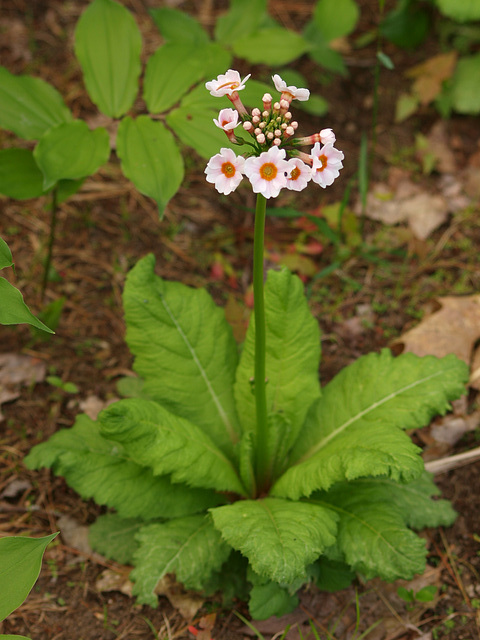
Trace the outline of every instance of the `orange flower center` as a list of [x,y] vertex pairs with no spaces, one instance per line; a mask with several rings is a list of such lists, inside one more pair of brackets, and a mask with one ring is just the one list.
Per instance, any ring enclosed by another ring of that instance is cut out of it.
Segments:
[[270,181],[274,179],[277,175],[278,170],[275,164],[271,163],[264,163],[260,168],[260,176],[265,180]]
[[291,171],[290,175],[290,179],[293,180],[294,180],[298,179],[301,173],[300,169],[297,167],[296,167]]
[[317,168],[317,172],[321,172],[327,167],[328,161],[327,157],[324,155],[322,155],[318,157],[318,158],[321,163],[321,167]]
[[217,90],[225,87],[229,87],[233,90],[240,86],[240,83],[234,81],[230,81],[223,84],[218,87]]
[[236,171],[235,167],[231,162],[227,161],[222,164],[221,169],[222,173],[228,178],[232,178],[235,175]]

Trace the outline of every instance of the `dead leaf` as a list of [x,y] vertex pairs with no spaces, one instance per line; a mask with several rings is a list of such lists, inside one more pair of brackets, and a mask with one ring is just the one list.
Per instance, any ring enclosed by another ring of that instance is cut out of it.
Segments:
[[172,605],[187,622],[191,622],[199,610],[205,602],[205,598],[193,592],[186,591],[180,583],[176,582],[175,578],[170,574],[168,574],[160,580],[155,589],[156,594],[166,596]]
[[109,399],[108,401],[102,401],[99,397],[95,395],[91,395],[84,400],[80,401],[79,406],[81,410],[89,416],[92,420],[96,420],[99,413],[105,408],[114,402],[118,401],[118,398]]
[[473,348],[476,342],[480,337],[480,293],[469,296],[450,296],[439,298],[440,310],[422,320],[419,325],[404,334],[392,344],[392,348],[396,353],[405,352],[412,352],[419,356],[430,355],[441,357],[453,353],[470,365]]
[[440,54],[428,59],[420,64],[409,69],[405,74],[407,77],[415,79],[412,89],[414,93],[423,105],[428,104],[438,96],[442,89],[443,82],[451,77],[455,68],[457,58],[457,54],[454,50],[445,54]]
[[61,536],[66,546],[70,547],[88,555],[93,553],[88,541],[88,527],[80,524],[74,519],[69,516],[63,515],[58,518],[57,523],[61,533]]
[[30,482],[26,480],[18,478],[16,478],[10,482],[0,494],[0,498],[4,498],[13,499],[18,497],[18,496],[26,491],[31,490],[32,486]]
[[427,153],[433,155],[435,169],[441,173],[454,173],[457,168],[450,141],[446,131],[446,122],[443,120],[438,120],[432,127],[427,135],[424,139],[426,144],[424,148],[418,150],[418,154],[422,160]]
[[469,380],[469,385],[476,390],[480,390],[480,345],[475,350],[472,360],[470,382]]
[[[30,386],[43,381],[46,374],[46,366],[45,362],[39,359],[28,355],[13,353],[0,354],[0,408],[3,403],[10,402],[19,397],[21,387]],[[0,422],[4,419],[0,411]]]
[[129,569],[127,573],[124,571],[117,571],[110,569],[105,569],[100,575],[95,583],[96,590],[101,593],[111,591],[118,591],[132,598],[133,583],[128,579]]

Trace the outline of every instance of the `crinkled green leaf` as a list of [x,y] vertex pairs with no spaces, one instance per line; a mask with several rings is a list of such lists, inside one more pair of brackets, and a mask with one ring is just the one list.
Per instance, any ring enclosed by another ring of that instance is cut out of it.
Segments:
[[167,42],[156,51],[149,59],[147,63],[145,74],[143,95],[150,113],[161,113],[172,107],[186,92],[204,76],[201,53],[203,46],[190,42]]
[[90,130],[86,123],[80,119],[70,123],[61,124],[51,129],[41,137],[33,153],[36,162],[44,176],[44,189],[48,189],[60,180],[65,179],[73,180],[86,177],[96,172],[109,159],[110,151],[109,134],[102,126],[94,130]]
[[313,21],[315,25],[327,42],[347,35],[353,31],[360,15],[360,11],[356,0],[318,0],[315,6],[313,17]]
[[277,26],[260,29],[253,33],[236,39],[233,43],[233,51],[236,56],[245,59],[254,64],[280,65],[288,63],[298,58],[305,53],[311,48],[311,44],[299,34],[293,31]]
[[468,366],[453,355],[440,359],[430,356],[420,358],[410,353],[394,358],[389,350],[384,350],[379,354],[372,353],[359,359],[336,376],[322,391],[322,397],[312,406],[291,457],[290,467],[272,489],[275,495],[296,499],[317,489],[327,489],[336,482],[370,476],[387,476],[394,480],[410,482],[421,474],[423,465],[417,448],[403,430],[424,427],[433,416],[445,413],[450,407],[449,402],[463,394],[468,377]]
[[233,396],[233,384],[237,360],[237,349],[230,326],[226,322],[223,309],[218,308],[205,290],[191,288],[180,283],[163,280],[154,274],[155,258],[151,254],[139,261],[128,275],[123,297],[127,327],[126,340],[135,358],[134,368],[145,381],[144,390],[146,394],[173,413],[192,421],[206,432],[221,450],[230,457],[233,453],[233,446],[240,434]]
[[480,52],[472,56],[464,57],[459,60],[452,79],[451,92],[452,105],[455,110],[463,114],[470,114],[475,115],[480,113],[480,93],[478,89],[480,85]]
[[0,127],[13,132],[20,137],[29,140],[35,140],[41,137],[47,130],[56,125],[66,122],[70,122],[73,118],[71,113],[65,105],[61,96],[53,87],[41,79],[25,75],[17,76],[11,73],[5,68],[0,66]]
[[229,10],[217,19],[215,26],[215,39],[226,46],[231,46],[237,39],[252,33],[261,25],[267,13],[267,0],[231,0]]
[[222,540],[219,532],[214,528],[211,518],[200,515],[170,520],[164,523],[145,525],[136,536],[139,547],[135,554],[135,568],[130,575],[135,583],[133,593],[138,596],[139,602],[155,607],[158,603],[155,588],[159,580],[168,573],[174,573],[177,580],[187,588],[201,590],[213,572],[218,570],[230,554],[231,548]]
[[404,519],[406,525],[415,529],[420,529],[427,527],[450,526],[455,521],[456,513],[448,500],[431,499],[440,495],[440,491],[434,483],[431,474],[424,472],[420,477],[406,484],[397,483],[387,478],[364,478],[348,483],[349,490],[364,496],[365,501],[392,502],[398,507]]
[[6,242],[0,237],[0,269],[12,266],[13,264],[13,258],[10,250]]
[[358,486],[353,487],[348,483],[343,483],[330,491],[317,494],[311,502],[316,505],[323,506],[335,510],[340,518],[338,525],[337,544],[346,561],[354,571],[359,572],[369,579],[377,576],[389,582],[399,578],[411,579],[415,573],[422,573],[425,567],[426,548],[425,541],[405,526],[401,510],[391,499],[381,501],[369,491],[363,492]]
[[94,523],[89,527],[89,542],[93,549],[107,558],[123,564],[131,564],[134,558],[134,554],[138,547],[135,537],[141,528],[145,524],[142,520],[136,519],[125,519],[114,513],[107,513],[109,514],[100,515]]
[[0,150],[0,193],[12,198],[21,200],[38,197],[44,193],[43,184],[43,175],[33,157],[33,152],[27,149],[13,148]]
[[442,14],[458,22],[464,22],[480,20],[480,3],[476,0],[436,0],[437,5]]
[[179,189],[184,176],[184,163],[176,142],[170,131],[160,122],[151,120],[148,116],[140,116],[135,119],[127,117],[122,120],[119,126],[117,136],[117,153],[121,160],[123,174],[132,181],[140,192],[155,199],[162,215],[166,205]]
[[[303,292],[303,285],[298,277],[284,269],[280,271],[269,271],[265,287],[266,343],[267,410],[271,417],[268,445],[271,449],[271,456],[278,456],[283,461],[287,452],[293,445],[303,424],[309,407],[320,394],[318,378],[318,368],[320,356],[320,339],[318,325],[312,316]],[[235,395],[238,411],[244,430],[253,430],[256,422],[255,398],[252,392],[250,380],[254,374],[255,340],[255,321],[252,315],[236,376]],[[276,438],[281,433],[281,439]]]
[[355,574],[348,565],[341,561],[337,560],[333,560],[324,555],[318,559],[314,565],[310,569],[314,575],[314,581],[317,587],[322,591],[334,592],[348,588],[355,578]]
[[288,589],[284,588],[275,582],[268,581],[261,584],[257,584],[253,586],[250,592],[249,603],[249,612],[253,620],[264,620],[274,616],[280,617],[293,611],[298,605],[299,600],[297,595],[289,593]]
[[26,323],[49,333],[55,333],[33,315],[25,303],[22,295],[20,291],[12,285],[4,278],[0,278],[0,324],[9,325]]
[[197,20],[188,14],[180,10],[168,7],[150,9],[149,12],[165,41],[200,43],[205,43],[210,40],[206,32]]
[[51,468],[55,474],[65,477],[68,484],[84,498],[94,498],[98,504],[104,504],[116,509],[122,518],[139,518],[146,519],[178,517],[199,512],[222,501],[221,497],[217,496],[211,491],[189,488],[184,485],[172,484],[169,477],[154,476],[152,470],[141,466],[131,461],[119,443],[104,439],[99,432],[99,425],[84,415],[79,415],[73,428],[58,431],[46,442],[34,447],[25,459],[26,466],[31,469]]
[[337,516],[332,510],[305,503],[272,498],[257,500],[246,500],[215,508],[210,510],[216,528],[220,530],[224,539],[234,548],[247,557],[253,570],[260,575],[282,584],[289,584],[300,578],[306,577],[306,567],[312,562],[329,546],[335,542],[336,524]]
[[112,404],[100,414],[100,432],[105,438],[121,443],[127,455],[138,464],[152,468],[155,475],[172,474],[172,482],[183,482],[188,485],[247,495],[232,463],[207,435],[192,422],[171,413],[156,402],[143,399],[127,399]]
[[140,56],[142,45],[140,31],[131,13],[119,3],[112,0],[93,0],[80,17],[75,30],[75,52],[83,71],[85,84],[90,97],[102,113],[114,118],[120,117],[132,107],[138,91],[138,80],[141,70]]
[[214,124],[213,118],[218,116],[218,112],[181,107],[179,107],[166,116],[167,123],[184,144],[194,149],[202,157],[207,159],[219,152],[222,147],[232,148],[233,146],[226,136],[225,133]]
[[0,621],[4,620],[8,615],[23,603],[37,580],[41,567],[43,554],[47,546],[59,533],[55,533],[44,537],[38,538],[16,536],[0,538],[0,583],[2,587],[0,591]]

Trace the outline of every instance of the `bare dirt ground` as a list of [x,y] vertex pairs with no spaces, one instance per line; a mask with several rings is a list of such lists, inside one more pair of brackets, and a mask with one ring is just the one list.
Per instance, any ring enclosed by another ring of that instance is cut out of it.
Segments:
[[[0,535],[44,535],[60,529],[62,533],[46,553],[40,579],[24,605],[0,625],[0,633],[30,634],[34,640],[89,640],[191,638],[187,622],[164,596],[156,609],[139,606],[122,590],[129,570],[96,556],[84,547],[86,527],[102,510],[93,503],[84,501],[50,472],[29,472],[21,462],[30,448],[61,428],[70,426],[77,414],[116,397],[116,380],[131,371],[132,361],[124,343],[120,292],[127,272],[140,257],[151,251],[157,257],[158,272],[164,277],[207,288],[226,309],[239,337],[244,332],[250,299],[253,199],[246,191],[222,199],[203,178],[204,161],[194,156],[188,164],[184,185],[170,203],[161,223],[154,203],[140,194],[122,175],[115,159],[86,182],[79,193],[61,206],[54,252],[55,281],[49,283],[45,303],[66,297],[56,335],[48,340],[32,334],[27,327],[1,328],[0,352],[33,357],[44,370],[39,383],[21,387],[16,398],[0,406],[4,417],[0,425]],[[456,116],[442,123],[433,108],[427,107],[401,125],[394,122],[395,101],[411,85],[403,71],[439,51],[434,33],[423,48],[410,54],[386,44],[396,70],[381,72],[377,146],[370,187],[384,181],[393,189],[405,181],[426,193],[461,203],[449,209],[442,224],[420,240],[405,222],[391,226],[382,221],[364,220],[362,244],[355,246],[354,231],[345,230],[344,246],[338,250],[306,222],[270,217],[267,224],[268,252],[270,263],[287,262],[304,277],[312,308],[323,330],[321,379],[325,382],[360,355],[387,346],[438,306],[438,297],[475,295],[479,290],[480,215],[478,182],[480,119]],[[371,582],[331,595],[312,588],[302,593],[302,605],[287,621],[274,619],[257,626],[270,639],[288,623],[298,624],[308,638],[307,619],[314,620],[320,638],[344,639],[363,636],[373,640],[475,639],[480,637],[480,512],[478,508],[480,466],[478,462],[448,471],[436,477],[444,497],[451,499],[460,516],[449,530],[424,531],[429,550],[427,573],[408,589],[433,584],[439,589],[433,602],[408,605],[397,596],[398,585]],[[72,53],[73,28],[87,2],[83,0],[4,0],[0,2],[0,62],[14,73],[33,73],[51,82],[64,96],[76,115],[87,119],[96,112],[84,92],[80,71]],[[343,175],[327,193],[311,187],[296,198],[282,194],[277,204],[320,214],[342,198],[349,180],[357,171],[361,134],[371,131],[375,42],[348,55],[349,78],[331,77],[327,82],[310,61],[302,60],[295,65],[331,103],[327,117],[303,119],[305,134],[332,126],[346,158]],[[43,200],[21,202],[0,198],[0,232],[12,250],[16,265],[15,282],[34,311],[41,311],[42,262],[49,230],[49,214]],[[415,141],[418,132],[428,137],[434,125],[439,125],[447,141],[439,155],[451,159],[448,172],[440,165],[424,174]],[[215,613],[214,640],[241,639],[249,633],[232,611],[222,609],[218,599],[210,599],[197,614]],[[425,448],[426,459],[452,455],[478,446],[480,429],[472,429],[454,444],[440,444],[426,431],[413,435]],[[313,2],[270,2],[271,15],[288,27],[302,26],[311,11]],[[161,43],[146,11],[159,3],[131,0],[123,2],[135,15],[150,53]],[[175,2],[210,27],[224,6],[222,2]],[[358,36],[377,26],[378,2],[363,0]],[[79,392],[70,394],[46,382],[45,373],[75,384]],[[476,390],[471,390],[463,414],[476,409]],[[98,584],[105,571],[117,579],[108,589]],[[13,145],[10,134],[0,132],[1,147]],[[268,78],[269,69],[247,69]],[[358,192],[352,188],[350,203],[353,208]],[[237,610],[247,616],[245,605],[238,603]],[[340,265],[329,273],[327,268],[337,260]],[[286,638],[300,638],[295,628]],[[7,385],[4,372],[0,387]]]

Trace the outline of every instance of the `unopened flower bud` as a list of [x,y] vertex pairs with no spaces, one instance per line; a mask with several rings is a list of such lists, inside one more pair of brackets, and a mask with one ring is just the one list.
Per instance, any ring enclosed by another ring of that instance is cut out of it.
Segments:
[[287,120],[290,120],[292,117],[292,113],[288,111],[284,114],[284,118]]
[[270,112],[266,110],[262,113],[262,117],[267,118],[269,117],[270,113]]
[[266,126],[266,122],[262,121],[259,124],[259,128],[262,129]]
[[250,132],[253,128],[253,124],[249,121],[245,121],[243,124],[243,127],[245,131]]
[[278,146],[282,143],[281,142],[280,138],[275,138],[273,141],[273,145]]
[[285,130],[285,134],[289,136],[293,135],[294,131],[294,128],[291,126],[287,126],[287,128]]
[[270,131],[266,134],[267,139],[272,140],[274,137],[274,133]]
[[256,136],[256,139],[259,144],[263,144],[265,141],[265,135],[262,133],[261,133]]
[[290,127],[291,125],[295,131],[298,127],[299,126],[297,121],[293,121],[290,123]]
[[255,127],[254,134],[257,136],[262,133],[262,131],[258,126],[256,129]]
[[263,103],[264,109],[265,110],[269,112],[271,108],[272,101],[272,97],[269,93],[265,93],[262,99]]
[[287,127],[288,126],[287,123],[282,123],[280,128],[284,131]]
[[260,121],[260,117],[256,115],[252,117],[252,123],[254,124],[258,124]]
[[261,114],[260,110],[258,108],[254,108],[252,111],[252,116],[260,116]]
[[280,137],[282,135],[282,131],[280,129],[276,129],[274,133],[276,137]]
[[281,103],[277,102],[275,104],[274,102],[273,109],[276,111],[280,111],[280,104]]

